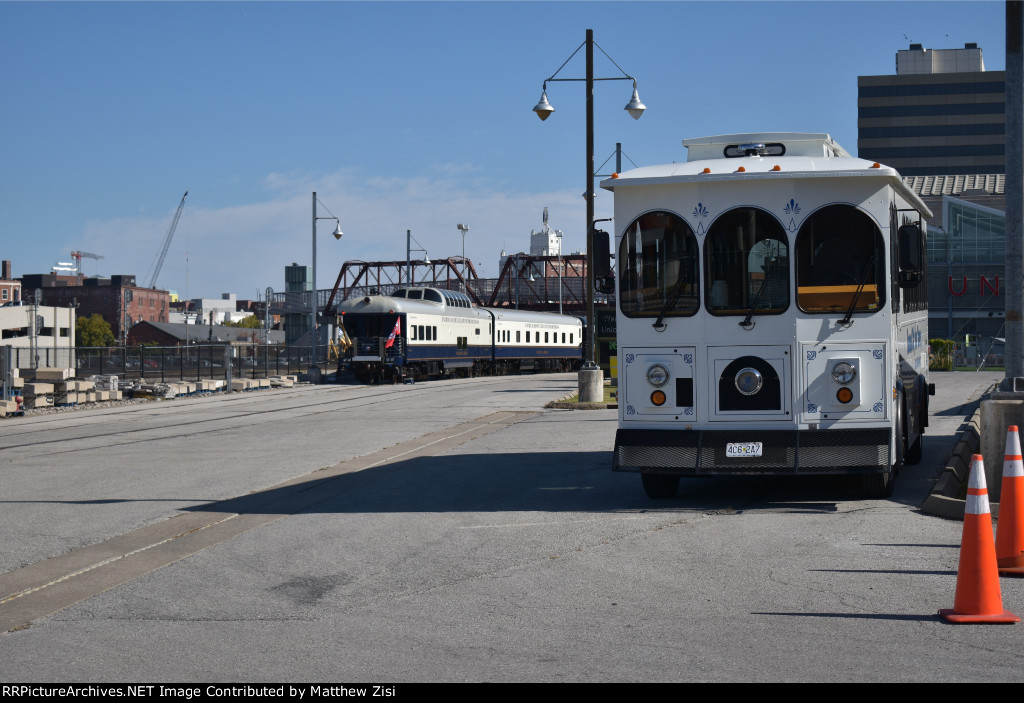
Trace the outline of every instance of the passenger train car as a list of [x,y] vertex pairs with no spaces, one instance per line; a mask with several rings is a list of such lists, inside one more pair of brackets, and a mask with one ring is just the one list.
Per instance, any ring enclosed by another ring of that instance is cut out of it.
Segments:
[[582,358],[582,323],[578,318],[550,313],[476,307],[466,295],[460,292],[428,287],[406,287],[389,296],[373,295],[344,301],[338,308],[338,318],[353,343],[350,356],[345,359],[361,382],[396,382],[404,379],[436,376],[505,374],[521,370],[568,370]]
[[618,275],[617,318],[620,415],[613,469],[640,473],[647,495],[663,499],[675,495],[680,477],[725,474],[852,474],[861,476],[867,493],[877,497],[888,495],[901,465],[920,461],[928,413],[927,311],[924,219],[932,214],[893,168],[852,157],[826,134],[760,133],[683,140],[689,152],[687,162],[640,168],[607,178],[601,186],[614,192]]

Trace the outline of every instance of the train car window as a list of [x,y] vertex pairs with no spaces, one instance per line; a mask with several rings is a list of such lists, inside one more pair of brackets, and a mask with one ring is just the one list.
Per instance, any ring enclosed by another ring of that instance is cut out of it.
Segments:
[[883,306],[886,288],[885,247],[880,230],[871,217],[851,205],[838,204],[825,207],[811,214],[800,228],[796,240],[796,258],[797,304],[802,311],[814,313],[844,313],[856,297],[855,311],[868,312],[878,310]]
[[544,334],[544,342],[547,343],[549,342],[549,334],[550,333],[546,332]]
[[411,289],[413,290],[408,290],[407,295],[408,299],[422,299],[422,295],[423,291],[420,289]]
[[427,300],[440,303],[444,303],[444,300],[438,291],[429,288],[424,290],[424,299]]
[[562,344],[565,344],[566,342],[566,333],[563,332],[562,335]]
[[437,338],[438,340],[436,325],[431,328],[432,339],[436,340]]
[[779,221],[766,211],[751,207],[741,207],[729,211],[717,218],[708,231],[704,251],[706,305],[713,315],[779,314],[788,309],[790,300],[789,249],[787,233]]
[[419,339],[421,340],[425,339],[424,328],[423,324],[418,326],[419,334]]
[[518,343],[521,341],[520,338],[520,330],[517,330],[516,333],[516,343]]
[[475,334],[480,336],[481,332],[479,328],[476,328],[475,330]]
[[417,339],[416,332],[416,326],[414,325],[410,325],[409,328],[410,336],[410,340],[415,340]]
[[569,338],[570,345],[574,343],[573,338],[574,337],[573,333],[570,333]]
[[526,333],[526,343],[530,343],[531,339],[531,333],[532,332],[528,331]]
[[619,291],[620,307],[627,317],[692,316],[697,312],[699,304],[699,260],[697,239],[687,222],[677,215],[663,210],[644,214],[635,220],[625,229],[620,243],[619,262]]

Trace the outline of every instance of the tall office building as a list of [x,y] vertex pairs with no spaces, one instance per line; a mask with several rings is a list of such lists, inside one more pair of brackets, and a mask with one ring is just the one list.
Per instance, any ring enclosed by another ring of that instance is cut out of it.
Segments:
[[1006,281],[1004,260],[1005,158],[1005,71],[985,71],[981,48],[971,42],[962,49],[927,50],[917,43],[896,53],[896,75],[858,77],[858,156],[897,168],[909,188],[922,197],[934,215],[928,221],[929,337],[952,338],[961,344],[960,358],[966,362],[1001,363]]
[[1005,71],[985,71],[981,47],[969,42],[963,49],[925,49],[921,44],[911,44],[909,49],[896,52],[896,75],[858,77],[858,157],[894,166],[903,176],[1005,174]]

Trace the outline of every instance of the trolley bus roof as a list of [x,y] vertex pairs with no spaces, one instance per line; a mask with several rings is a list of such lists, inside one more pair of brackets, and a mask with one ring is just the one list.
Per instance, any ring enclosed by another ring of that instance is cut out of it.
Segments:
[[894,168],[851,156],[826,133],[751,133],[716,136],[682,140],[688,151],[688,160],[684,162],[641,167],[617,174],[600,182],[603,189],[613,191],[619,187],[664,184],[790,178],[855,177],[887,178],[898,194],[929,218],[933,215],[920,198],[907,186]]

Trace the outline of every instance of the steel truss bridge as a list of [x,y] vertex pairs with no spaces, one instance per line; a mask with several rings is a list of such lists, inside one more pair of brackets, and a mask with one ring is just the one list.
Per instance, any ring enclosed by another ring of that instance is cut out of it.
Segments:
[[[387,261],[347,261],[342,265],[332,289],[317,291],[317,309],[322,317],[337,315],[337,305],[349,298],[375,294],[389,295],[396,289],[411,286],[425,286],[465,292],[478,306],[558,312],[560,308],[566,314],[585,314],[587,306],[586,293],[586,256],[581,254],[562,256],[535,256],[519,253],[508,256],[498,278],[479,278],[471,261],[460,256],[437,260]],[[276,314],[309,313],[311,291],[275,293],[272,300],[272,311]],[[599,294],[594,302],[601,304],[611,302],[614,296]]]

